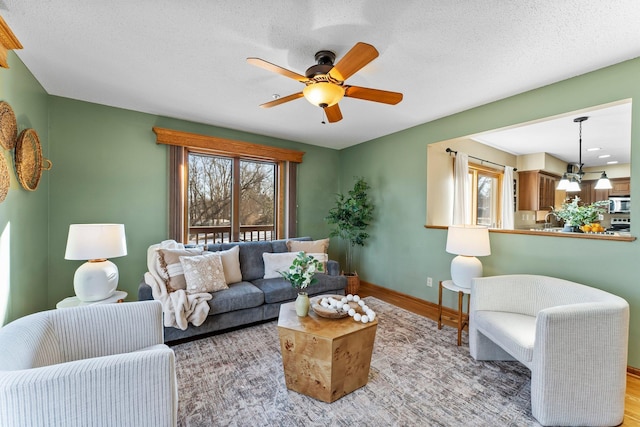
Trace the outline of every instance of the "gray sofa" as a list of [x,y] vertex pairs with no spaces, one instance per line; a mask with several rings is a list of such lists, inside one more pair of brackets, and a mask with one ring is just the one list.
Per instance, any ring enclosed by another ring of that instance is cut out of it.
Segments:
[[[277,318],[281,304],[295,300],[297,292],[285,278],[263,279],[265,269],[262,254],[266,252],[271,253],[288,252],[286,240],[239,242],[207,245],[206,250],[211,251],[226,250],[239,245],[239,257],[242,281],[237,283],[229,284],[229,289],[212,293],[212,299],[208,301],[210,308],[208,317],[201,325],[196,327],[191,324],[186,330],[170,327],[164,327],[164,341],[170,342]],[[327,273],[316,273],[317,282],[306,289],[310,296],[321,294],[343,294],[348,280],[341,274],[338,262],[329,259],[327,263]],[[143,281],[139,284],[138,300],[149,300],[153,299],[151,286]],[[294,239],[309,241],[309,237]]]

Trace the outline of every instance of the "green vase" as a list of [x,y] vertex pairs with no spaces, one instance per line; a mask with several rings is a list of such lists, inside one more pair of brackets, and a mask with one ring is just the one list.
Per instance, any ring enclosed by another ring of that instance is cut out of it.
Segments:
[[308,295],[306,292],[299,292],[295,304],[296,314],[300,317],[306,317],[309,311],[310,303]]

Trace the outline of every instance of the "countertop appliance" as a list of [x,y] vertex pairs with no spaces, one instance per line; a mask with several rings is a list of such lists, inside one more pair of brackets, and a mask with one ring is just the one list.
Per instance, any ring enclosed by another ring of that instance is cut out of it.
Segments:
[[630,213],[631,207],[630,196],[624,197],[609,197],[609,213]]
[[611,218],[611,227],[606,231],[628,232],[630,232],[630,218],[618,218],[615,217]]

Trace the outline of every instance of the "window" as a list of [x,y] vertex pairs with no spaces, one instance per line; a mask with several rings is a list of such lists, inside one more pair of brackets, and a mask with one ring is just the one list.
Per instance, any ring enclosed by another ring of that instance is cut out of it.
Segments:
[[471,183],[471,189],[472,199],[471,203],[472,209],[472,224],[482,225],[494,228],[500,226],[499,222],[501,215],[501,201],[500,192],[503,174],[496,170],[469,163],[469,175]]
[[[188,156],[188,180],[187,199],[188,239],[189,243],[212,242],[230,242],[233,236],[239,236],[239,240],[273,240],[276,235],[276,205],[277,195],[275,182],[277,163],[246,160],[189,151]],[[234,182],[239,182],[239,191],[234,191]]]
[[169,220],[169,238],[182,242],[206,244],[235,241],[270,240],[296,236],[295,221],[296,165],[302,161],[303,152],[153,127],[158,143],[170,145]]

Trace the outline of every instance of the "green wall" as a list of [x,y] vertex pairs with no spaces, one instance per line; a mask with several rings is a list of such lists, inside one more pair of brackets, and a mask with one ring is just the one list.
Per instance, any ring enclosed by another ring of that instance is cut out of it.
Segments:
[[[342,184],[345,191],[352,185],[352,175],[364,176],[372,186],[372,193],[376,206],[376,221],[371,231],[372,239],[360,254],[359,273],[363,280],[437,303],[437,281],[449,278],[449,267],[453,256],[445,252],[446,230],[423,228],[426,221],[426,168],[427,144],[627,98],[640,101],[640,58],[502,100],[342,150],[341,155]],[[626,299],[631,307],[629,366],[640,367],[640,323],[637,319],[640,308],[640,292],[639,277],[640,241],[620,242],[491,233],[492,255],[482,258],[485,275],[520,273],[543,274],[576,281],[609,291]],[[636,200],[640,197],[640,160],[640,109],[634,104],[632,115],[632,195]],[[434,277],[434,287],[426,287],[426,277]],[[631,213],[635,223],[640,216],[640,210]],[[446,304],[454,307],[451,295]]]
[[[48,192],[50,180],[49,172],[44,171],[36,192],[23,190],[16,177],[14,162],[14,150],[9,151],[0,146],[3,155],[10,173],[10,187],[7,197],[0,205],[0,325],[8,321],[48,307],[47,293],[48,201]],[[0,99],[10,104],[16,116],[19,132],[28,128],[35,128],[41,142],[44,156],[49,157],[48,118],[48,95],[12,51],[8,54],[9,69],[0,69]]]

